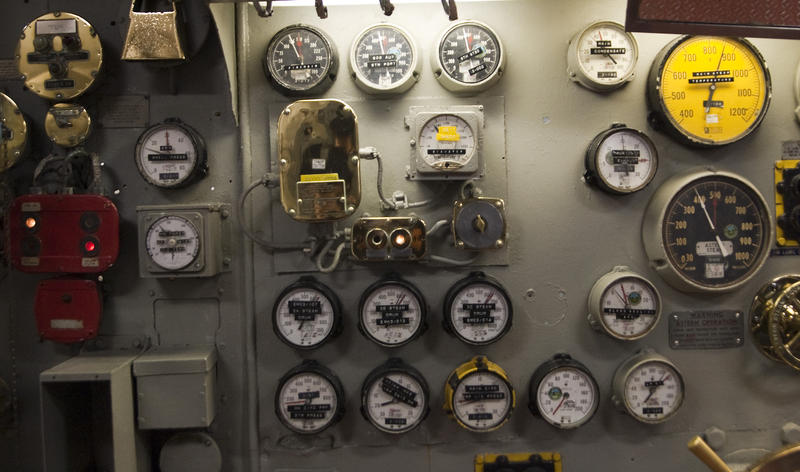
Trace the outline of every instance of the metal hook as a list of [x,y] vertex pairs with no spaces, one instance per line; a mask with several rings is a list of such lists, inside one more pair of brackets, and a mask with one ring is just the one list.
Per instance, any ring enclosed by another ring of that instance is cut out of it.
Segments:
[[395,7],[394,6],[391,2],[390,0],[379,0],[380,5],[383,11],[386,16],[391,16],[393,12]]
[[324,6],[323,1],[324,0],[315,0],[315,5],[316,11],[320,19],[324,19],[328,17],[328,14],[327,7]]
[[448,14],[450,20],[453,21],[458,19],[457,7],[454,0],[441,0],[445,13]]
[[266,8],[262,7],[259,0],[253,0],[252,3],[257,12],[260,17],[265,18],[272,16],[273,12],[273,8],[272,6],[273,0],[266,0]]

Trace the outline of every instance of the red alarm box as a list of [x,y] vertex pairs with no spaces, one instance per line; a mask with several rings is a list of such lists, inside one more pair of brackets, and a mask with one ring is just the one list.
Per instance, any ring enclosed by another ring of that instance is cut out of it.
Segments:
[[100,290],[97,283],[92,280],[69,278],[57,278],[39,282],[36,293],[34,308],[35,316],[39,333],[42,338],[57,342],[68,343],[79,342],[96,337],[102,313],[102,300]]
[[9,256],[14,267],[22,272],[53,273],[98,273],[110,268],[117,259],[119,248],[119,215],[116,206],[108,199],[99,195],[25,195],[14,199],[9,212]]

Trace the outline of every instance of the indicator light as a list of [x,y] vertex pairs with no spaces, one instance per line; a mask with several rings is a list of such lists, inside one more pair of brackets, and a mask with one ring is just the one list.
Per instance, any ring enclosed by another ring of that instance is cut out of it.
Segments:
[[26,228],[30,230],[34,230],[37,227],[38,223],[37,219],[33,217],[27,217],[24,223]]
[[84,246],[85,252],[90,253],[94,252],[96,248],[96,244],[92,241],[85,241]]
[[411,242],[412,238],[410,233],[407,229],[399,228],[392,232],[391,237],[392,242],[393,246],[399,249],[403,249],[409,246]]

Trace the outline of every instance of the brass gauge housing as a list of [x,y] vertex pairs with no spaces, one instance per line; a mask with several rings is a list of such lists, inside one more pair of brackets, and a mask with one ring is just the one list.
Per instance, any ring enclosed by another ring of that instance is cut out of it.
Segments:
[[475,356],[469,361],[457,367],[447,378],[444,388],[444,394],[445,402],[443,408],[445,413],[452,418],[463,428],[473,432],[490,432],[498,429],[509,420],[516,404],[516,394],[508,376],[504,369],[484,356]]
[[92,127],[91,119],[85,108],[81,105],[68,103],[56,103],[48,111],[45,120],[45,130],[51,141],[60,146],[68,148],[75,147],[84,143],[90,134]]
[[103,58],[103,52],[100,39],[92,25],[82,18],[72,13],[54,12],[39,16],[24,28],[17,46],[15,60],[26,87],[43,98],[56,101],[69,100],[82,95],[93,85],[101,69]]
[[800,371],[800,275],[785,275],[774,279],[760,288],[751,305],[750,312],[750,329],[755,343],[762,354],[775,361],[783,363],[796,370]]
[[0,93],[0,173],[7,171],[26,155],[29,145],[29,133],[27,121],[15,102],[5,94]]

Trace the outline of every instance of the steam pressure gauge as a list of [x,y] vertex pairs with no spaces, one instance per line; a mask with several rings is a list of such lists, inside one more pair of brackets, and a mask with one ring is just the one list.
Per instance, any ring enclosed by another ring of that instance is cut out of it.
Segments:
[[322,30],[308,25],[296,24],[287,27],[277,32],[269,42],[264,60],[265,73],[277,90],[286,95],[293,96],[309,96],[321,94],[331,86],[336,78],[338,67],[338,54],[333,42]]
[[345,400],[343,387],[338,377],[329,369],[313,360],[305,360],[303,363],[286,373],[279,381],[275,399],[275,408],[278,419],[288,428],[294,432],[302,434],[313,434],[321,432],[339,421],[344,414],[344,408]]
[[540,365],[533,374],[530,381],[529,398],[529,408],[534,415],[540,416],[551,425],[561,429],[574,429],[587,423],[594,416],[599,404],[599,388],[591,372],[581,363],[573,359],[567,354],[556,354],[553,358]]
[[421,292],[411,283],[395,275],[389,275],[369,286],[362,295],[359,305],[359,329],[367,338],[379,345],[386,347],[397,347],[407,344],[421,335],[427,327],[426,321],[427,305]]
[[432,56],[432,68],[437,79],[443,87],[453,92],[474,93],[487,89],[499,80],[503,74],[506,60],[506,54],[499,36],[491,27],[484,23],[472,20],[466,20],[455,23],[441,34],[435,52]]
[[350,68],[352,76],[358,86],[367,93],[378,94],[396,94],[403,93],[417,82],[421,67],[416,46],[410,34],[399,26],[383,23],[368,27],[359,34],[353,43],[350,53]]
[[304,276],[294,283],[285,288],[278,297],[273,307],[272,319],[274,331],[281,341],[292,347],[299,349],[315,349],[340,333],[342,326],[342,311],[341,302],[334,292],[311,276]]
[[638,45],[633,35],[625,31],[624,26],[614,22],[606,21],[600,21],[592,24],[580,31],[571,39],[568,50],[568,73],[570,78],[589,89],[599,92],[607,92],[621,87],[634,78],[634,71],[638,58]]
[[445,297],[443,312],[443,322],[445,330],[452,334],[465,343],[473,345],[484,345],[493,343],[505,335],[510,329],[512,324],[513,310],[511,301],[506,290],[497,280],[481,272],[474,272],[450,288]]
[[702,36],[683,36],[671,42],[656,56],[649,74],[647,99],[651,111],[650,120],[654,127],[662,129],[686,144],[705,147],[720,146],[738,141],[753,132],[761,123],[768,109],[772,92],[770,75],[762,54],[746,39],[737,38]]
[[443,408],[446,414],[454,419],[461,427],[474,432],[489,432],[498,429],[509,420],[516,403],[516,395],[508,376],[502,368],[484,356],[477,356],[456,368],[448,377],[445,383],[444,391],[445,403]]
[[586,152],[585,159],[586,172],[585,177],[588,182],[597,185],[600,189],[612,194],[623,195],[632,193],[644,189],[652,180],[656,173],[658,165],[658,157],[655,145],[646,134],[619,123],[597,135],[590,144]]
[[592,288],[588,299],[589,321],[593,328],[601,330],[613,338],[629,341],[642,338],[649,333],[656,327],[661,314],[662,306],[660,294],[652,283],[641,275],[635,273],[625,266],[617,266],[611,271],[598,279]]
[[756,345],[763,354],[773,360],[784,364],[800,372],[800,275],[786,275],[777,278],[761,287],[753,301],[750,310],[750,329]]
[[675,364],[651,350],[642,350],[622,363],[617,369],[613,378],[612,389],[613,393],[612,402],[621,410],[631,415],[640,422],[652,424],[664,422],[676,414],[684,400],[685,388],[683,377]]
[[379,430],[388,433],[399,434],[408,432],[420,425],[430,411],[429,402],[429,389],[427,383],[421,373],[398,358],[391,358],[385,363],[379,366],[368,375],[363,384],[361,394],[361,411],[365,418]]
[[25,156],[29,148],[29,130],[27,122],[24,116],[16,104],[11,98],[0,92],[0,173],[4,172],[11,168],[21,159]]
[[135,159],[139,172],[148,183],[161,188],[177,188],[185,186],[206,175],[208,170],[206,146],[202,136],[192,128],[177,118],[170,118],[159,124],[153,126],[146,130],[138,139],[135,150]]

